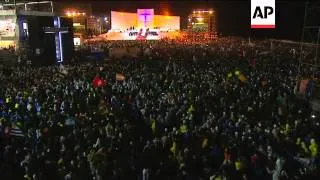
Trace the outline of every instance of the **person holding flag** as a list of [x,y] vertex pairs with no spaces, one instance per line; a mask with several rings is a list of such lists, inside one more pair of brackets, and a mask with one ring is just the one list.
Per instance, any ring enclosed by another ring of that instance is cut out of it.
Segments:
[[96,88],[105,86],[107,83],[107,81],[103,79],[98,75],[97,74],[93,80],[93,87]]

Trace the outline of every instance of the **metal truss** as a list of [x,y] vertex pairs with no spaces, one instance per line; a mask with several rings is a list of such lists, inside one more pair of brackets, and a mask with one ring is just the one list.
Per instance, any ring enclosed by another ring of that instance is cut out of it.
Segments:
[[[303,26],[301,38],[300,42],[300,46],[299,71],[300,71],[301,66],[308,66],[315,71],[319,71],[320,69],[319,59],[320,27],[320,0],[307,0],[305,4],[305,10]],[[306,53],[310,53],[311,57],[306,58]],[[311,43],[312,45],[309,44]]]

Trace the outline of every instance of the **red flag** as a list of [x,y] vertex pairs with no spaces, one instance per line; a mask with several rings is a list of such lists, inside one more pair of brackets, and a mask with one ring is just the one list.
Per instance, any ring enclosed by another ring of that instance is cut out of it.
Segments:
[[95,88],[104,86],[104,84],[105,86],[107,82],[108,81],[104,80],[98,76],[96,76],[93,80],[93,85]]
[[306,90],[308,82],[309,82],[309,79],[304,79],[300,81],[299,92],[299,93],[304,94]]

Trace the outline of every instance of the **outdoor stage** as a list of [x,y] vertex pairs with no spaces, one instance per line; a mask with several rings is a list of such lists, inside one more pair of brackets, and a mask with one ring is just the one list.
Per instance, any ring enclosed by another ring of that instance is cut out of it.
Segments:
[[170,38],[176,35],[180,28],[180,16],[156,15],[154,13],[154,9],[137,9],[137,13],[123,12],[111,11],[111,30],[107,34],[105,38],[109,40],[159,40],[165,38]]
[[113,32],[111,31],[99,37],[98,38],[102,40],[104,39],[105,40],[158,40],[166,38],[173,39],[177,37],[179,37],[180,33],[178,32],[167,32],[149,31],[150,32],[146,35],[145,33],[141,33],[139,36],[139,32],[135,31],[117,32]]

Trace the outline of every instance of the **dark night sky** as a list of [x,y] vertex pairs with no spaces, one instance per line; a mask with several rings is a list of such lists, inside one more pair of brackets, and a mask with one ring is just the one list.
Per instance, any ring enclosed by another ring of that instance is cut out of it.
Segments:
[[304,13],[304,1],[290,1],[288,0],[284,1],[276,0],[276,29],[258,30],[254,30],[250,29],[250,0],[240,0],[236,1],[226,0],[183,0],[178,1],[170,0],[166,0],[160,1],[156,0],[124,1],[111,1],[93,0],[92,2],[91,0],[93,13],[101,14],[102,13],[107,14],[112,10],[116,10],[136,12],[136,9],[141,8],[154,8],[157,14],[163,12],[167,9],[171,15],[176,15],[180,16],[182,29],[186,27],[187,19],[188,14],[194,9],[201,8],[214,8],[217,13],[217,21],[218,31],[223,34],[228,35],[246,36],[265,38],[263,37],[299,40],[301,35]]

